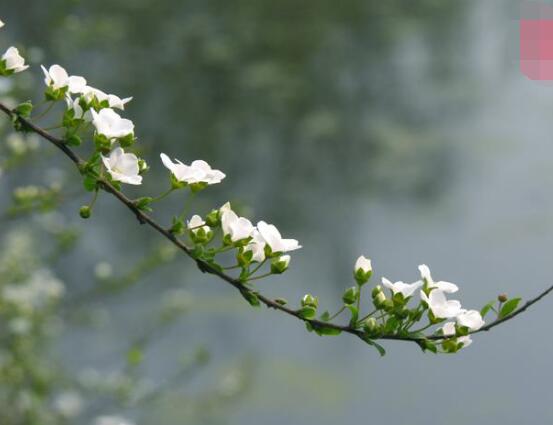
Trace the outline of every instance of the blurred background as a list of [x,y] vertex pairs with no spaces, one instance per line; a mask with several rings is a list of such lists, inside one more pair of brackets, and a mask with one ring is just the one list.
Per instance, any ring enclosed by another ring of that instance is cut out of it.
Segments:
[[[31,60],[34,69],[17,77],[16,87],[0,80],[1,97],[39,100],[40,64],[60,63],[72,74],[85,76],[91,85],[122,97],[135,96],[124,114],[136,123],[139,146],[152,169],[140,190],[124,188],[131,195],[160,193],[169,179],[158,158],[160,151],[188,162],[199,157],[228,174],[223,184],[203,192],[195,201],[193,212],[205,213],[229,200],[254,220],[265,219],[302,243],[286,276],[261,282],[266,293],[296,301],[307,291],[336,302],[349,282],[354,261],[361,253],[372,258],[376,276],[411,282],[418,278],[417,264],[428,263],[436,278],[458,283],[463,304],[478,309],[501,292],[529,299],[551,283],[553,231],[552,161],[553,87],[524,78],[518,68],[518,0],[269,1],[263,0],[29,0],[2,4],[2,48],[16,43]],[[9,122],[3,118],[0,189],[0,286],[16,282],[48,288],[33,308],[3,309],[0,354],[0,424],[90,424],[100,415],[120,415],[139,425],[206,424],[325,424],[367,422],[399,424],[517,424],[527,422],[529,411],[537,424],[553,419],[550,362],[553,344],[548,332],[552,300],[546,299],[516,320],[477,337],[473,345],[454,356],[423,354],[415,344],[388,343],[386,358],[351,337],[318,338],[296,320],[265,309],[252,309],[229,287],[204,274],[149,230],[138,225],[123,207],[108,196],[101,196],[89,221],[78,218],[79,206],[90,201],[70,163],[42,141],[9,133]],[[159,204],[155,216],[167,223],[183,206],[178,193]]]

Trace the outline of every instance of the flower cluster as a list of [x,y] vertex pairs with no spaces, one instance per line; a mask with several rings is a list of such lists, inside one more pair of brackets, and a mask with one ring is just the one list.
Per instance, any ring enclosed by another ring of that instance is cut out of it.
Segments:
[[[438,351],[453,353],[471,344],[470,334],[482,328],[485,323],[482,315],[492,308],[501,316],[502,306],[506,299],[500,300],[497,310],[490,305],[481,311],[463,309],[459,300],[449,300],[445,294],[457,293],[458,286],[450,282],[433,280],[429,268],[425,265],[419,265],[420,279],[412,283],[406,283],[402,281],[393,282],[382,276],[382,285],[376,285],[371,292],[373,310],[361,317],[362,288],[370,279],[373,272],[371,260],[360,255],[355,264],[353,276],[357,285],[346,289],[342,297],[343,306],[335,315],[325,312],[318,318],[323,322],[328,322],[348,309],[351,314],[349,328],[363,331],[366,341],[383,351],[373,340],[385,337],[395,337],[417,341],[423,350]],[[312,319],[316,317],[318,306],[318,298],[308,294],[302,298],[300,314],[303,318]],[[320,334],[335,334],[340,331],[334,327],[314,326],[309,324],[308,328]],[[409,305],[417,293],[421,298],[413,308]],[[421,322],[426,317],[427,323],[418,329],[413,329],[415,324]],[[512,311],[516,306],[518,299],[513,299],[507,309]],[[422,332],[433,327],[434,331],[428,335]],[[502,312],[508,314],[508,310]]]
[[[95,152],[81,168],[84,179],[85,188],[97,194],[101,180],[106,179],[119,190],[120,184],[139,185],[143,183],[143,175],[148,169],[147,163],[131,151],[136,141],[134,122],[121,116],[115,109],[123,110],[133,97],[122,98],[92,87],[84,77],[70,74],[61,65],[55,64],[48,67],[42,66],[46,88],[44,95],[47,102],[54,104],[61,101],[65,106],[62,124],[65,142],[72,146],[80,146],[83,137],[90,136],[94,142]],[[215,270],[240,269],[240,274],[235,278],[244,283],[273,274],[281,274],[288,269],[291,257],[287,253],[301,248],[297,240],[283,238],[276,226],[260,220],[255,226],[249,219],[237,215],[228,202],[220,208],[203,217],[195,213],[188,221],[184,213],[174,218],[171,232],[177,236],[185,235],[193,245],[191,251],[195,258],[206,263]],[[161,162],[169,170],[170,182],[169,190],[157,198],[149,197],[140,198],[134,203],[141,211],[151,211],[151,206],[173,191],[188,189],[194,194],[220,182],[227,176],[222,171],[213,168],[204,160],[195,160],[188,164],[160,153]],[[9,50],[5,68],[17,72],[23,65],[23,59],[15,59],[14,50]],[[235,263],[224,268],[215,257],[219,255],[227,255],[233,249],[235,253]],[[80,214],[82,218],[90,218],[96,194],[91,204],[81,207]],[[26,103],[24,115],[29,117],[33,106]],[[262,268],[267,263],[268,270],[264,275]]]

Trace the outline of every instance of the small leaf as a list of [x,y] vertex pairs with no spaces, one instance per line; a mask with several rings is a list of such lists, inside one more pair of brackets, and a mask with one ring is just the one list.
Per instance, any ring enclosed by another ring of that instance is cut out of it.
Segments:
[[436,354],[437,352],[437,347],[435,343],[429,340],[425,339],[418,342],[418,343],[424,353],[426,351],[431,351],[431,352]]
[[245,291],[241,291],[241,293],[251,306],[257,307],[260,306],[260,302],[256,294],[256,293],[250,291],[244,290]]
[[481,310],[481,316],[484,318],[488,312],[494,308],[495,300],[493,300],[486,304]]
[[97,186],[97,181],[96,177],[90,174],[86,174],[84,178],[83,183],[84,188],[88,191],[92,191],[96,190]]
[[318,335],[323,336],[333,336],[340,335],[342,330],[331,327],[323,326],[316,326],[312,325],[312,328]]
[[322,315],[321,313],[320,320],[327,322],[330,318],[330,313],[327,311],[325,311]]
[[521,300],[521,298],[513,298],[506,302],[502,307],[499,313],[498,318],[501,319],[509,315],[516,310]]
[[379,353],[382,357],[385,356],[386,352],[384,348],[384,347],[370,339],[365,339],[366,342],[370,345],[376,348]]
[[282,298],[276,298],[274,301],[278,304],[282,306],[286,305],[287,303],[288,305],[288,301],[286,299]]

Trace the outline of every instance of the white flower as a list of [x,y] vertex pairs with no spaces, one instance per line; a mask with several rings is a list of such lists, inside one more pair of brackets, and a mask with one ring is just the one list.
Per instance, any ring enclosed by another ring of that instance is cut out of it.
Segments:
[[485,322],[482,318],[481,314],[476,310],[466,310],[462,311],[457,315],[456,319],[459,326],[466,327],[471,331],[475,331],[479,329],[484,326]]
[[109,139],[120,138],[133,134],[134,130],[134,125],[131,120],[121,118],[116,112],[109,108],[105,108],[98,112],[91,110],[94,125],[98,134],[105,136]]
[[356,261],[354,268],[354,269],[357,273],[360,269],[363,273],[367,274],[366,273],[372,272],[372,267],[371,260],[363,256],[360,256]]
[[79,415],[82,411],[84,402],[81,396],[77,393],[73,391],[69,391],[58,394],[53,401],[53,408],[61,415],[66,418],[71,418]]
[[188,229],[192,231],[195,235],[200,229],[203,229],[206,233],[210,231],[210,228],[207,226],[205,226],[205,222],[199,215],[195,215],[191,217],[191,218],[188,222]]
[[102,160],[107,170],[110,174],[113,180],[134,185],[140,185],[142,182],[142,176],[139,175],[139,169],[138,158],[133,153],[125,153],[122,148],[118,147],[112,151],[108,157],[102,156]]
[[18,307],[24,310],[31,311],[35,309],[41,309],[49,303],[62,297],[65,291],[63,283],[52,275],[48,270],[36,270],[26,283],[12,284],[5,285],[2,289],[2,297],[5,301]]
[[177,159],[175,163],[165,154],[161,152],[160,157],[165,167],[169,169],[177,181],[189,184],[202,183],[206,183],[209,185],[220,183],[226,176],[224,173],[218,170],[212,169],[208,163],[202,160],[196,160],[191,163],[191,165],[186,165]]
[[252,251],[252,261],[261,262],[265,260],[265,245],[266,245],[265,241],[257,229],[254,229],[252,235],[252,239],[245,248],[245,251]]
[[118,416],[100,416],[95,419],[94,424],[95,425],[134,425],[134,423],[129,421],[125,418]]
[[66,70],[62,67],[60,65],[54,64],[47,70],[42,64],[41,67],[45,76],[45,84],[51,87],[55,90],[62,89],[66,87],[70,93],[82,93],[86,86],[86,79],[80,76],[69,76]]
[[411,284],[407,284],[401,281],[393,283],[384,277],[383,276],[382,281],[383,285],[388,288],[392,291],[394,295],[397,293],[401,293],[405,298],[410,297],[418,288],[422,286],[422,282],[418,281]]
[[433,280],[428,266],[424,264],[418,266],[423,282],[426,282],[428,289],[436,288],[441,291],[447,293],[454,293],[458,291],[458,287],[454,284],[449,282],[443,281],[435,282]]
[[231,241],[235,242],[251,237],[254,231],[254,227],[252,223],[247,219],[243,217],[239,217],[235,212],[229,209],[223,212],[221,219],[221,224],[223,231],[224,235],[230,235]]
[[[453,336],[456,334],[455,323],[453,322],[448,322],[441,328],[444,336]],[[465,348],[472,344],[472,340],[470,336],[466,335],[467,336],[461,336],[457,337],[457,341],[461,343],[463,343],[463,348]]]
[[301,248],[298,241],[294,239],[283,239],[280,233],[276,227],[263,221],[259,221],[257,225],[260,234],[266,243],[270,247],[273,252],[287,252],[296,250]]
[[133,97],[130,97],[122,99],[117,96],[112,94],[108,94],[98,89],[94,88],[90,86],[86,86],[83,91],[85,99],[89,102],[95,97],[99,102],[107,101],[110,108],[116,108],[121,110],[125,110],[125,105],[133,99]]
[[444,292],[438,289],[433,289],[428,297],[421,289],[420,293],[421,299],[427,303],[434,316],[437,318],[452,318],[457,316],[461,311],[461,305],[459,301],[455,300],[447,300]]
[[0,20],[0,28],[4,27],[5,24],[3,24],[5,23]]
[[73,100],[72,98],[68,96],[65,98],[68,110],[72,109],[74,112],[74,118],[78,119],[82,119],[87,122],[91,122],[92,120],[92,115],[90,109],[85,112],[84,112],[79,102],[79,98]]
[[5,69],[9,71],[11,70],[15,73],[21,72],[27,69],[30,66],[25,65],[25,61],[23,57],[19,53],[18,49],[14,47],[9,47],[1,58],[5,63]]

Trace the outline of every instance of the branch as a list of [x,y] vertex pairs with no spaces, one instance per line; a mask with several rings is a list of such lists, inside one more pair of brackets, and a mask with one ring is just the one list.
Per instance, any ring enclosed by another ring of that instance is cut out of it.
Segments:
[[[267,307],[277,310],[294,317],[308,324],[315,329],[330,329],[350,334],[360,338],[364,341],[371,343],[363,331],[348,325],[343,325],[302,317],[299,310],[292,309],[247,287],[240,281],[215,268],[208,263],[193,256],[190,248],[181,241],[173,234],[136,206],[135,202],[116,188],[107,180],[99,177],[98,182],[100,188],[114,196],[134,214],[141,224],[145,224],[152,228],[172,243],[186,255],[194,260],[202,272],[214,275],[233,287],[247,300],[254,296]],[[50,142],[65,154],[76,166],[80,170],[86,162],[77,155],[72,149],[68,147],[64,140],[51,134],[20,115],[0,102],[0,110],[17,122],[23,125],[27,131],[32,131]],[[550,293],[553,289],[553,285],[507,316],[496,320],[476,331],[469,332],[469,335],[487,331],[517,316]],[[407,335],[386,334],[379,335],[376,339],[414,342],[418,343],[427,340],[442,340],[447,338],[441,335],[412,336]]]

